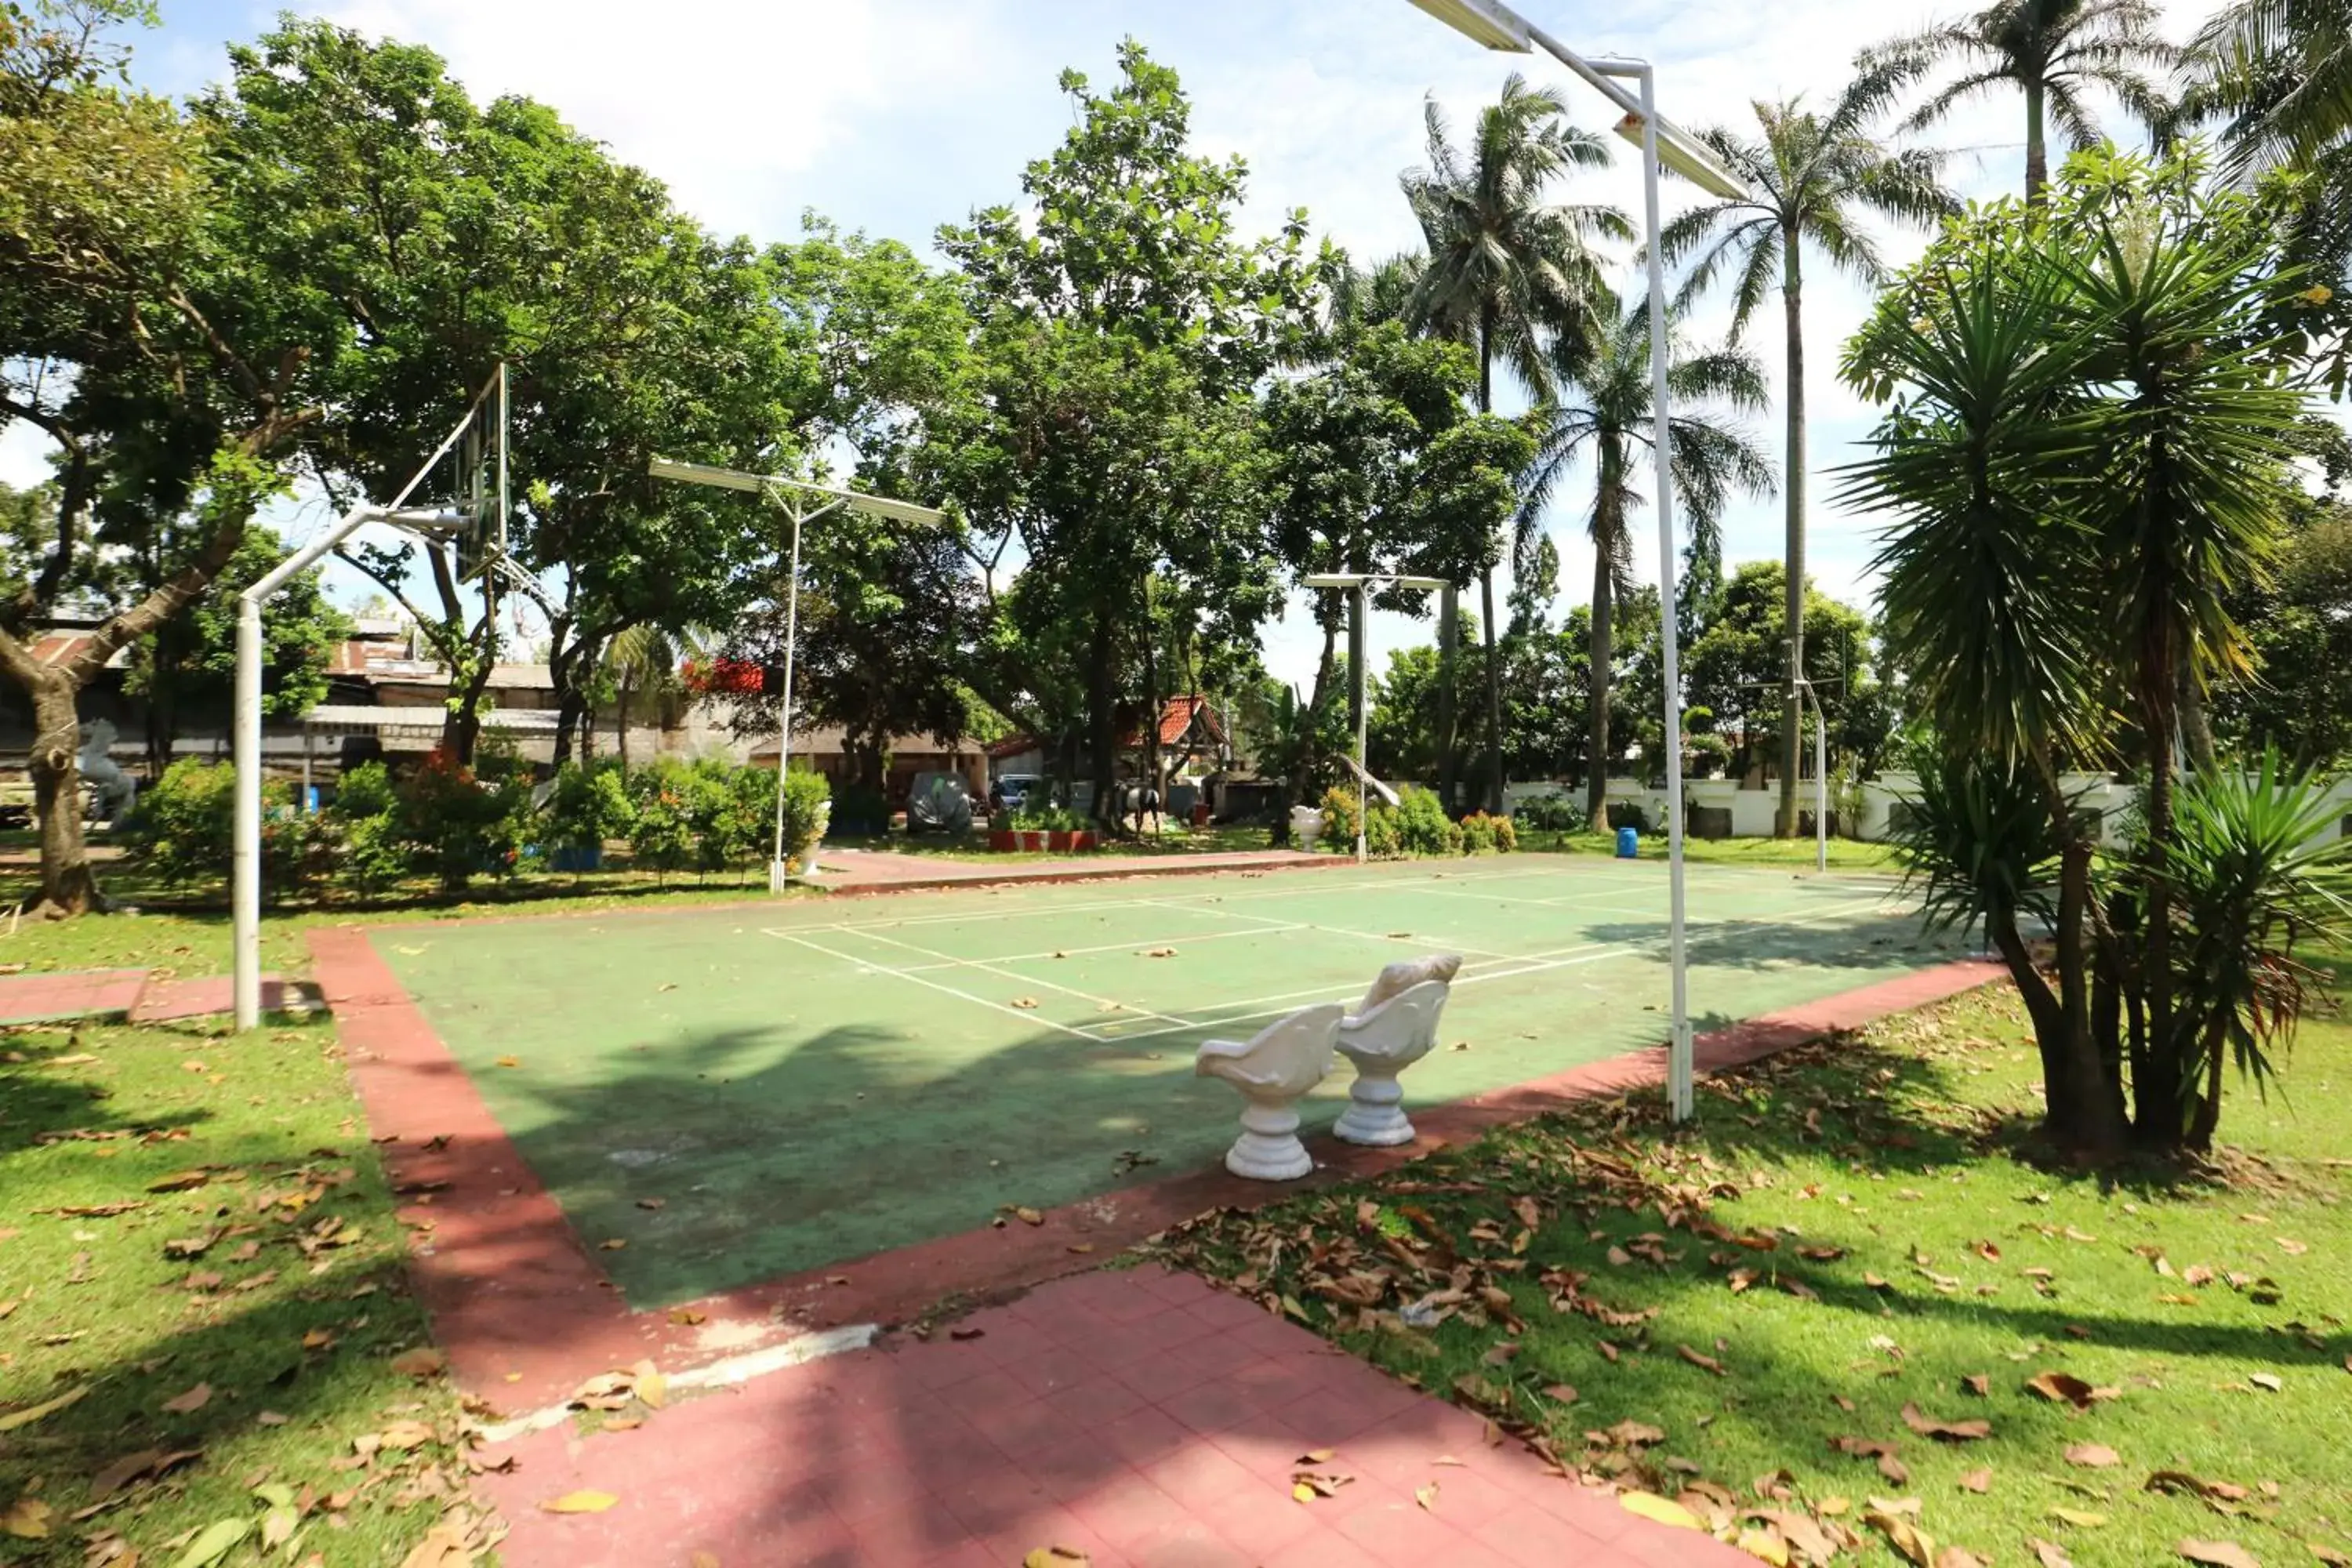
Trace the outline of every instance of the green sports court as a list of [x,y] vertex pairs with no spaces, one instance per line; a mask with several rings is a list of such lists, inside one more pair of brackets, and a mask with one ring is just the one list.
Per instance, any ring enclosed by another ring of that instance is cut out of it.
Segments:
[[[370,939],[634,1308],[652,1308],[983,1226],[1005,1205],[1053,1206],[1212,1164],[1233,1137],[1240,1101],[1226,1085],[1192,1076],[1193,1046],[1205,1037],[1244,1037],[1290,1008],[1358,996],[1385,963],[1444,950],[1464,956],[1435,1052],[1404,1075],[1408,1110],[1539,1078],[1660,1041],[1666,1030],[1666,875],[1661,863],[1524,856],[1476,860],[799,900],[776,904],[376,930]],[[1702,1030],[1886,979],[1948,957],[1890,879],[1696,866],[1689,869],[1691,1010]],[[1308,1130],[1326,1128],[1346,1100],[1344,1064],[1303,1109]]]

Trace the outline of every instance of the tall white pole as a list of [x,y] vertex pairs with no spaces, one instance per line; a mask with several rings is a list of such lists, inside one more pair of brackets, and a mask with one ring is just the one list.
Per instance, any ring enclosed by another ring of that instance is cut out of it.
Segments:
[[236,801],[232,875],[233,927],[233,996],[236,1029],[252,1029],[259,1024],[261,994],[259,945],[261,771],[261,603],[249,593],[239,597],[236,634],[236,665],[234,689],[233,748]]
[[1355,858],[1360,866],[1368,862],[1368,695],[1365,666],[1368,648],[1368,582],[1360,579],[1355,588],[1354,611],[1357,624],[1350,679],[1354,685],[1357,722],[1358,805]]
[[1643,122],[1642,153],[1645,206],[1654,410],[1654,452],[1660,555],[1664,736],[1667,773],[1672,1026],[1669,1063],[1670,1113],[1677,1123],[1689,1118],[1695,1110],[1693,1042],[1687,995],[1683,793],[1676,571],[1668,389],[1669,352],[1664,289],[1657,135],[1653,68],[1645,64],[1639,68]]
[[771,870],[771,892],[782,892],[789,882],[784,847],[785,791],[788,775],[796,629],[797,584],[803,510],[796,497],[789,502],[792,521],[787,599],[787,631],[780,708],[779,759],[773,857]]
[[1826,766],[1826,715],[1816,689],[1807,680],[1803,688],[1811,700],[1815,721],[1817,869],[1825,872],[1827,868],[1827,853],[1829,802]]

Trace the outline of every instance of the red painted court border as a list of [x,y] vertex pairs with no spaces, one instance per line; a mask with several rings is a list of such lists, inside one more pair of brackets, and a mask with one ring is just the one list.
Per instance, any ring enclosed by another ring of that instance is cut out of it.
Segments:
[[[699,1322],[675,1321],[672,1309],[632,1312],[429,1024],[357,926],[309,932],[318,977],[413,1239],[412,1275],[459,1384],[509,1412],[554,1404],[589,1373],[649,1356],[673,1371],[803,1332],[851,1323],[899,1321],[953,1294],[986,1299],[1085,1269],[1169,1225],[1221,1205],[1255,1206],[1320,1183],[1385,1171],[1437,1147],[1587,1098],[1662,1082],[1665,1050],[1656,1046],[1413,1113],[1420,1138],[1398,1149],[1367,1150],[1326,1137],[1313,1141],[1319,1169],[1305,1182],[1277,1185],[1239,1180],[1217,1168],[1114,1192],[1046,1213],[1043,1226],[1014,1225],[954,1235],[719,1294],[689,1304]],[[1971,989],[2002,976],[1999,964],[1975,959],[1939,965],[1698,1036],[1694,1045],[1700,1071],[1718,1070]]]

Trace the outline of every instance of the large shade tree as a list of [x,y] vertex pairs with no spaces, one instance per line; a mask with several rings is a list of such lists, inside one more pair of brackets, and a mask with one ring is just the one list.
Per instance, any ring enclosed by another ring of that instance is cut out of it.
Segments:
[[1753,104],[1760,134],[1752,138],[1718,126],[1700,132],[1706,144],[1747,184],[1749,196],[1695,206],[1668,224],[1661,243],[1667,258],[1691,258],[1677,300],[1685,305],[1722,279],[1730,285],[1733,340],[1742,335],[1776,286],[1780,297],[1785,349],[1782,384],[1785,622],[1780,799],[1775,830],[1784,837],[1796,832],[1801,701],[1797,681],[1806,665],[1804,588],[1809,493],[1805,337],[1803,328],[1804,262],[1809,249],[1855,281],[1875,286],[1886,277],[1879,247],[1863,220],[1871,213],[1904,225],[1926,225],[1956,209],[1938,180],[1941,156],[1930,151],[1894,149],[1871,129],[1886,100],[1885,83],[1866,76],[1849,85],[1822,113],[1806,109],[1800,100]]
[[[1589,460],[1593,489],[1586,522],[1595,553],[1589,646],[1587,814],[1595,831],[1606,829],[1606,781],[1611,756],[1611,695],[1615,658],[1615,606],[1633,588],[1635,545],[1633,521],[1643,505],[1643,470],[1655,466],[1651,332],[1644,303],[1621,316],[1609,331],[1586,343],[1562,338],[1554,346],[1553,375],[1559,393],[1530,412],[1537,453],[1528,473],[1517,522],[1530,552],[1544,514],[1570,475]],[[1672,343],[1666,378],[1670,405],[1668,469],[1690,531],[1711,557],[1724,505],[1733,492],[1769,496],[1774,484],[1770,465],[1741,425],[1741,416],[1760,412],[1768,402],[1762,369],[1751,354],[1734,348],[1700,350]]]
[[[1555,201],[1553,184],[1576,172],[1605,167],[1610,155],[1601,137],[1567,124],[1562,99],[1551,89],[1531,88],[1514,72],[1496,101],[1479,110],[1466,144],[1456,147],[1444,115],[1433,99],[1425,106],[1426,164],[1402,175],[1403,189],[1423,236],[1427,255],[1403,309],[1415,327],[1469,344],[1476,357],[1476,410],[1494,412],[1496,369],[1506,367],[1537,397],[1553,390],[1555,338],[1580,344],[1606,333],[1613,303],[1598,240],[1632,241],[1633,225],[1615,206]],[[1482,631],[1486,639],[1486,809],[1502,810],[1499,663],[1494,654],[1496,620],[1493,578],[1496,562],[1480,571]],[[1440,682],[1440,794],[1451,810],[1455,801],[1454,683]],[[1452,589],[1441,612],[1441,655],[1450,660],[1456,637]]]
[[1021,591],[997,601],[1033,674],[981,692],[999,710],[1027,721],[1036,690],[1082,690],[1085,752],[1097,812],[1111,814],[1122,702],[1160,618],[1152,605],[1160,584],[1192,618],[1194,641],[1224,642],[1249,636],[1280,599],[1266,530],[1253,389],[1311,326],[1328,262],[1307,251],[1304,214],[1293,214],[1277,236],[1251,243],[1235,233],[1246,172],[1240,161],[1204,158],[1190,149],[1189,106],[1175,74],[1130,40],[1120,47],[1118,83],[1099,94],[1075,70],[1062,76],[1077,121],[1055,152],[1030,164],[1022,180],[1029,208],[992,207],[940,232],[940,246],[963,271],[978,331],[971,378],[911,471],[961,501],[984,560],[1018,546]]

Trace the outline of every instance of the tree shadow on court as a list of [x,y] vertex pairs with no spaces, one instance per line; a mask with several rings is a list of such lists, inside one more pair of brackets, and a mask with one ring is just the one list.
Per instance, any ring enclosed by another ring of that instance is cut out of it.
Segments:
[[[1839,929],[1807,925],[1797,920],[1710,920],[1692,925],[1688,940],[1690,962],[1695,968],[1801,970],[1857,963],[1874,969],[1909,969],[1927,962],[1967,955],[1966,944],[1924,937],[1915,918],[1874,920]],[[1587,940],[1598,943],[1622,944],[1631,950],[1627,955],[1663,966],[1669,962],[1664,921],[1601,922],[1588,928]]]

